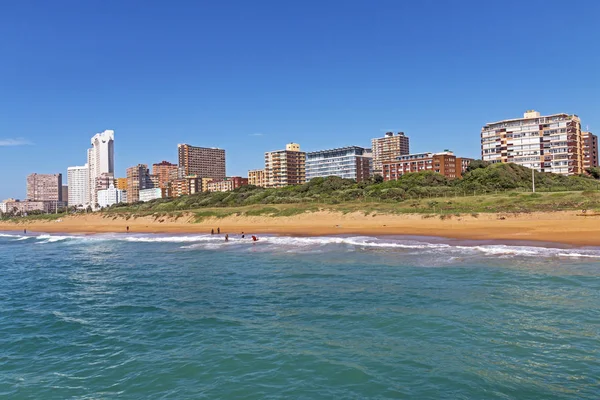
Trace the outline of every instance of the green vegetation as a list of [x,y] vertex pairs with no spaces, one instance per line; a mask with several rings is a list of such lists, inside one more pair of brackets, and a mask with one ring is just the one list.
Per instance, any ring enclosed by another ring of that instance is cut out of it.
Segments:
[[[360,210],[380,209],[380,203],[391,203],[393,210],[405,210],[414,212],[419,209],[436,207],[423,207],[418,200],[429,199],[442,203],[442,199],[466,197],[464,209],[475,212],[486,212],[486,206],[482,206],[480,199],[475,200],[473,196],[504,194],[505,201],[499,201],[503,209],[516,210],[528,210],[536,205],[539,193],[520,195],[520,192],[528,192],[531,188],[531,170],[512,164],[499,164],[489,165],[481,161],[474,161],[462,179],[449,180],[445,176],[430,171],[404,175],[399,180],[383,182],[381,178],[359,183],[338,177],[316,178],[305,184],[277,189],[268,189],[251,186],[245,186],[230,192],[203,193],[172,199],[162,199],[144,203],[116,205],[105,211],[109,213],[117,212],[142,214],[207,209],[227,208],[227,212],[205,211],[196,212],[198,218],[241,212],[231,209],[260,205],[256,208],[252,207],[243,212],[247,215],[293,215],[322,208],[326,206],[344,205],[341,210],[348,204],[357,203]],[[540,192],[556,192],[595,191],[600,189],[600,182],[588,176],[566,176],[535,172],[536,190]],[[274,208],[273,205],[297,205],[293,208]],[[574,206],[581,202],[574,200],[569,203]],[[419,206],[406,206],[416,202]],[[558,203],[556,207],[565,207]]]
[[[488,164],[481,161],[474,161],[462,179],[450,180],[439,174],[431,172],[423,172],[404,175],[399,180],[385,182],[379,177],[360,183],[336,177],[316,178],[303,185],[274,189],[245,186],[230,192],[203,193],[171,199],[161,199],[143,203],[116,205],[102,211],[105,218],[135,218],[141,216],[152,216],[160,222],[166,217],[177,218],[191,214],[197,222],[210,218],[222,218],[233,215],[244,216],[290,216],[322,210],[328,210],[346,213],[359,212],[365,215],[413,213],[423,213],[425,218],[443,215],[443,219],[465,214],[477,217],[479,213],[520,213],[538,211],[581,210],[600,210],[600,181],[590,176],[565,176],[546,173],[535,173],[536,193],[531,193],[531,170],[512,164]],[[43,218],[58,218],[61,214],[45,216]]]

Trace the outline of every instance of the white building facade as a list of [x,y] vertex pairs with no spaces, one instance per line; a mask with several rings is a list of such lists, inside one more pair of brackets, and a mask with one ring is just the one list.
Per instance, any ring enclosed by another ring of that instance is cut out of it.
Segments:
[[151,188],[149,189],[145,189],[139,190],[139,201],[144,202],[163,198],[163,189],[159,188]]
[[124,191],[119,189],[115,188],[113,184],[108,189],[98,190],[97,194],[98,198],[98,203],[101,209],[116,204],[124,202],[123,195]]
[[68,204],[71,206],[80,207],[87,207],[89,204],[89,169],[87,164],[84,166],[78,166],[68,167],[67,172],[68,184],[69,188],[68,195]]
[[94,208],[98,201],[96,186],[96,178],[100,177],[103,174],[114,174],[114,130],[105,130],[105,131],[97,134],[92,137],[91,142],[92,147],[88,151],[89,181],[88,185],[89,189],[89,198],[88,203]]

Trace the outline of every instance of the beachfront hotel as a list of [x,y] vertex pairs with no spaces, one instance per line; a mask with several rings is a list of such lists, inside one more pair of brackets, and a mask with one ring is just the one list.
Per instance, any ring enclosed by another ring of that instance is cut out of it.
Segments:
[[462,176],[471,159],[464,159],[455,156],[453,152],[446,150],[447,151],[436,153],[422,153],[405,155],[397,157],[395,161],[388,161],[383,163],[383,177],[385,181],[398,180],[403,174],[427,171],[432,171],[443,175],[450,179],[458,178]]
[[257,169],[253,170],[249,170],[248,173],[248,184],[260,187],[264,187],[266,186],[265,177],[265,170],[263,169]]
[[579,116],[565,113],[542,116],[536,111],[530,110],[525,112],[523,118],[511,119],[486,124],[481,131],[481,152],[483,160],[492,163],[513,163],[539,171],[567,175],[576,175],[584,172],[584,140],[581,129],[581,124]]
[[195,175],[200,178],[225,179],[226,175],[225,150],[217,148],[211,148],[197,147],[186,144],[178,144],[178,159],[179,165],[183,170],[183,175],[188,176]]
[[38,201],[48,201],[61,202],[63,201],[62,194],[62,174],[40,174],[34,173],[27,176],[27,200]]
[[310,152],[306,153],[306,177],[307,181],[317,177],[321,177],[336,176],[347,179],[353,179],[359,182],[369,179],[371,175],[372,163],[372,154],[370,149],[366,149],[358,146],[349,146],[347,147],[339,148]]
[[372,139],[373,174],[377,174],[382,175],[383,171],[383,163],[387,161],[392,161],[396,159],[396,157],[409,154],[410,150],[409,141],[409,137],[404,134],[404,132],[399,132],[395,135],[391,132],[387,132],[383,138],[376,138]]
[[87,164],[83,166],[76,166],[68,167],[67,171],[68,187],[68,204],[72,207],[86,207],[89,203],[89,169]]
[[103,174],[114,174],[114,130],[106,130],[93,136],[91,140],[92,147],[88,150],[89,185],[89,196],[88,203],[95,209],[97,202],[97,198],[96,179],[100,177]]
[[583,143],[584,169],[595,167],[599,167],[599,160],[598,137],[590,132],[583,132]]
[[300,145],[296,143],[288,143],[285,150],[279,150],[265,153],[265,187],[272,188],[278,188],[293,185],[300,185],[306,183],[306,153],[300,150]]
[[108,188],[104,189],[98,190],[98,204],[100,208],[104,208],[116,204],[120,203],[125,202],[125,191],[117,188],[112,184]]

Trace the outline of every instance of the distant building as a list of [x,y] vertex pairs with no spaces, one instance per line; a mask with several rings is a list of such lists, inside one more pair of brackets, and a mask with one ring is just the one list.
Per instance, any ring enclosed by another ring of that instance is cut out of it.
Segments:
[[68,167],[67,171],[69,192],[68,190],[68,204],[72,207],[86,207],[89,203],[89,171],[87,163],[85,166],[78,166]]
[[372,159],[370,149],[366,149],[356,146],[351,146],[340,148],[311,152],[306,153],[306,177],[307,181],[317,177],[321,177],[336,176],[347,179],[353,179],[359,182],[370,178],[370,173],[372,166]]
[[152,164],[152,175],[156,176],[158,180],[158,187],[163,188],[168,188],[170,178],[172,171],[178,171],[178,165],[165,161],[161,161],[163,162]]
[[61,190],[62,194],[62,201],[66,203],[67,201],[68,203],[68,186],[63,185]]
[[91,204],[93,208],[97,203],[97,198],[96,179],[102,175],[103,173],[114,174],[114,130],[105,130],[105,131],[97,134],[92,137],[91,142],[92,147],[88,150],[89,186],[89,197],[88,204]]
[[213,178],[202,178],[200,179],[201,187],[201,191],[205,191],[204,192],[208,191],[208,184],[214,180]]
[[115,181],[115,187],[118,189],[123,190],[127,190],[127,179],[126,177],[124,178],[116,178]]
[[101,208],[108,207],[112,205],[124,202],[123,195],[124,191],[120,189],[117,189],[114,185],[110,185],[110,188],[98,190],[98,203]]
[[248,185],[248,179],[240,177],[231,177],[224,180],[220,180],[212,181],[207,183],[207,191],[212,192],[225,192],[234,190],[242,186]]
[[531,110],[524,113],[523,118],[504,120],[486,124],[481,131],[481,151],[483,160],[492,163],[513,163],[539,171],[567,175],[581,174],[584,170],[583,139],[579,116],[567,114],[555,114],[542,117],[539,112]]
[[32,173],[27,178],[27,200],[48,201],[57,201],[62,202],[62,174],[40,174]]
[[372,139],[373,174],[377,174],[382,175],[383,162],[395,160],[398,156],[410,154],[409,137],[403,132],[398,132],[395,136],[393,132],[387,132],[383,138],[376,138]]
[[168,197],[180,197],[185,195],[189,195],[198,193],[202,191],[202,180],[195,176],[189,176],[181,179],[177,179],[170,181],[169,186]]
[[265,175],[265,170],[263,169],[258,169],[254,170],[249,170],[248,175],[248,181],[249,185],[252,185],[260,187],[264,187],[266,186]]
[[396,160],[383,163],[383,177],[385,181],[396,180],[405,174],[426,171],[431,171],[442,174],[448,178],[452,179],[461,177],[468,164],[464,163],[462,159],[456,156],[449,151],[438,153],[422,153],[399,156]]
[[599,158],[598,137],[590,132],[582,132],[583,139],[583,143],[584,169],[592,167],[599,167]]
[[178,144],[178,159],[179,165],[182,169],[185,176],[195,175],[202,178],[224,179],[226,176],[225,150],[216,148],[211,148],[197,147],[186,144]]
[[37,201],[31,200],[21,201],[13,199],[9,199],[0,203],[0,210],[4,213],[11,213],[18,214],[22,215],[30,212],[39,211],[47,213],[57,212],[56,211],[61,208],[65,206],[64,202],[60,201]]
[[156,187],[156,188],[143,189],[139,191],[139,201],[144,202],[145,202],[157,199],[165,198],[166,196],[166,189],[164,189]]
[[95,187],[96,191],[109,189],[110,187],[115,185],[115,181],[114,177],[112,173],[103,173],[99,175],[101,176],[96,177],[95,182]]
[[127,169],[127,203],[135,203],[140,201],[140,191],[143,190],[153,188],[152,180],[151,182],[148,168],[146,164],[138,164],[138,165],[131,167]]
[[299,150],[301,145],[294,143],[287,144],[285,150],[274,151],[265,153],[265,186],[271,188],[277,188],[292,185],[299,185],[306,182],[306,153]]

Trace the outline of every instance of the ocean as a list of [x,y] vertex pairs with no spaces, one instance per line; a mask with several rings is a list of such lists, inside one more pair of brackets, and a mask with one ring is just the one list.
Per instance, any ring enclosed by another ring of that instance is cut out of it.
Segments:
[[0,232],[0,398],[15,399],[397,399],[600,399],[600,248],[578,248],[556,244],[500,243],[423,237],[285,237],[263,236],[256,243],[232,234],[229,242],[216,235],[97,234],[92,236],[61,234],[21,234]]

